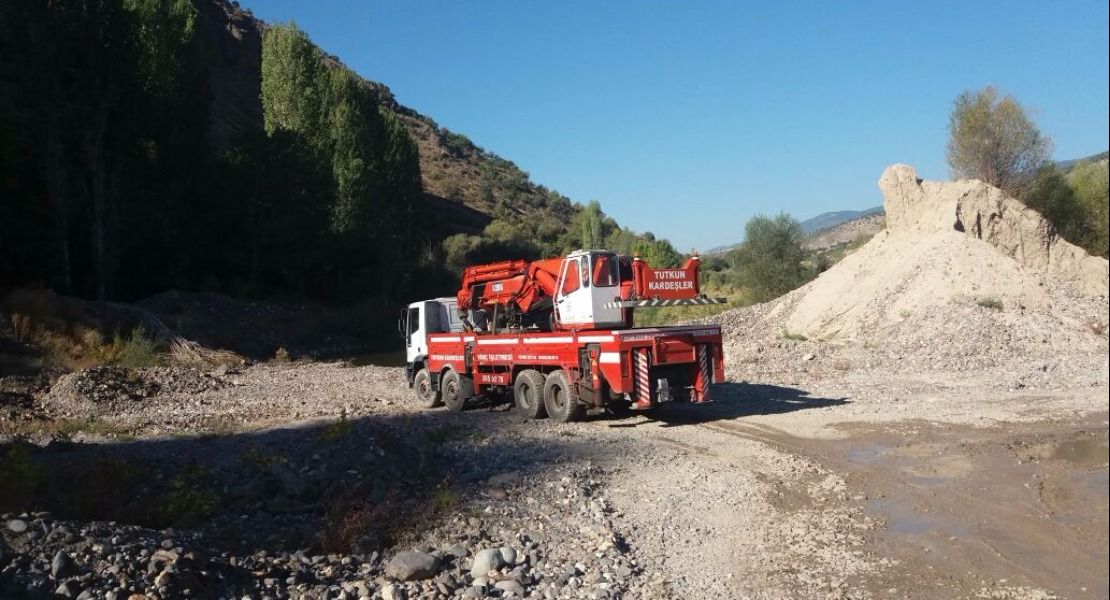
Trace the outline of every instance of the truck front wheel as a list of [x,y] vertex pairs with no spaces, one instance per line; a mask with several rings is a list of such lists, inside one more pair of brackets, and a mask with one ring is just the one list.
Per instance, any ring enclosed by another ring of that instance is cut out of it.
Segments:
[[525,417],[531,419],[538,419],[547,416],[544,398],[544,386],[545,382],[543,374],[535,370],[527,369],[522,371],[517,375],[514,385],[514,398],[517,410]]
[[548,375],[544,387],[544,403],[548,414],[551,418],[561,422],[569,422],[581,419],[585,412],[585,408],[577,399],[563,370],[556,370]]
[[433,389],[429,372],[426,368],[422,368],[415,374],[413,388],[419,405],[424,408],[434,408],[442,404],[439,392]]

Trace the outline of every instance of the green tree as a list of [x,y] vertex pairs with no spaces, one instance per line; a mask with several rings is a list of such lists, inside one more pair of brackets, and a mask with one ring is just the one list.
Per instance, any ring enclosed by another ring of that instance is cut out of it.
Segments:
[[603,241],[602,223],[604,215],[602,214],[600,203],[596,200],[591,200],[580,213],[578,222],[580,247],[584,249],[590,249],[601,248]]
[[813,269],[806,265],[810,255],[803,246],[805,235],[800,224],[793,218],[783,212],[774,218],[761,215],[754,216],[746,225],[744,242],[729,255],[739,282],[746,289],[753,300],[759,302],[770,300],[798,287],[814,277]]
[[682,260],[682,256],[673,246],[669,241],[656,239],[641,239],[633,244],[633,252],[641,257],[651,266],[655,268],[671,268],[680,266]]
[[1104,160],[1096,162],[1090,161],[1077,164],[1067,176],[1067,182],[1074,195],[1087,230],[1078,243],[1094,254],[1106,257],[1110,254],[1110,215],[1108,209],[1108,162]]
[[1035,175],[1052,153],[1052,140],[1041,133],[1023,107],[1009,95],[1000,98],[998,90],[991,85],[979,91],[965,91],[955,99],[949,122],[950,137],[947,146],[946,159],[954,177],[979,179],[1017,197],[1030,185]]
[[280,128],[300,132],[318,145],[322,135],[326,135],[328,129],[322,126],[324,115],[324,97],[327,75],[317,48],[302,30],[294,23],[276,25],[266,30],[262,42],[261,87],[261,99],[266,133],[272,133]]

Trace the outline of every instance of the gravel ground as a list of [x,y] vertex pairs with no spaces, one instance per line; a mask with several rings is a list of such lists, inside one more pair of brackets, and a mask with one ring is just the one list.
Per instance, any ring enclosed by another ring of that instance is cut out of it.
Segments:
[[[65,377],[40,399],[31,419],[89,419],[109,425],[62,438],[48,427],[19,446],[49,479],[23,510],[1,515],[0,595],[53,594],[76,598],[183,597],[320,598],[449,598],[472,597],[610,598],[886,597],[874,586],[902,563],[896,553],[876,552],[868,540],[883,527],[861,491],[849,488],[845,473],[783,440],[843,436],[845,423],[901,423],[930,419],[985,427],[1008,421],[1068,418],[1105,410],[1106,386],[1095,378],[1031,392],[990,385],[988,376],[958,379],[858,371],[827,379],[802,358],[793,373],[776,372],[774,384],[730,360],[734,381],[718,387],[716,404],[667,406],[657,414],[618,419],[601,414],[568,426],[521,419],[505,405],[490,402],[463,413],[418,410],[397,368],[321,363],[270,364],[208,373],[187,370],[87,371]],[[1015,592],[1003,582],[965,591],[967,596],[1034,597],[1048,591],[1029,585]]]

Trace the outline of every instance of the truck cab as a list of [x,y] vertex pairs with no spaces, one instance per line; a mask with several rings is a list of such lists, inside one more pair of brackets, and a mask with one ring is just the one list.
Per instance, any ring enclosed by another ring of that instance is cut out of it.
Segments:
[[424,361],[428,352],[428,335],[438,333],[463,332],[463,324],[458,314],[456,297],[442,297],[429,300],[414,302],[402,309],[398,323],[398,329],[404,338],[406,350],[406,362],[405,371],[407,380],[411,384],[414,374],[413,365]]

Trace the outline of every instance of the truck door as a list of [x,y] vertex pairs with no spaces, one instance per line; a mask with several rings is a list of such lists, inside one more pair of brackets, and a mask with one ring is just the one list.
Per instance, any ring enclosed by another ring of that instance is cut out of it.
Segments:
[[406,362],[410,364],[419,356],[425,355],[427,351],[427,329],[423,323],[424,319],[422,313],[423,303],[415,303],[407,309],[407,314],[404,322],[406,329]]
[[618,307],[606,307],[607,304],[619,299],[620,291],[619,282],[619,265],[617,255],[609,252],[598,252],[582,258],[589,266],[589,289],[590,317],[595,327],[616,326],[623,324],[624,318],[622,309]]
[[555,302],[558,320],[562,324],[588,326],[592,325],[593,317],[591,307],[590,280],[587,256],[567,258],[564,262],[559,281],[559,287]]

